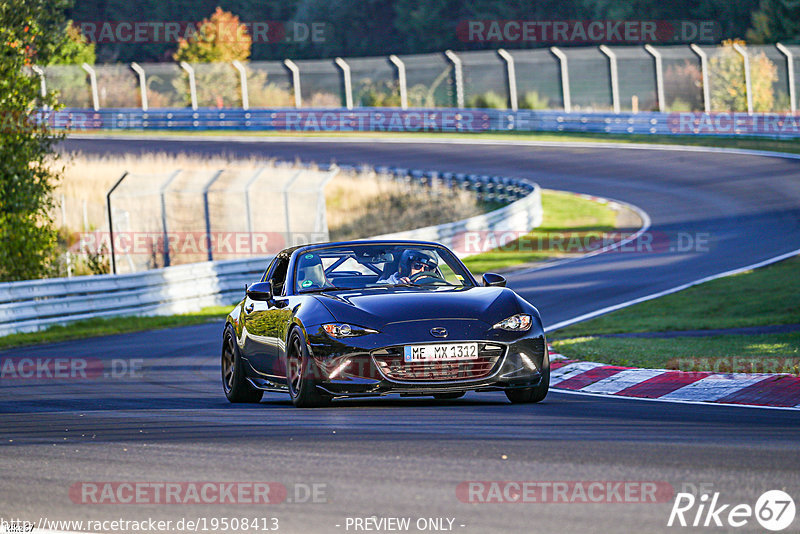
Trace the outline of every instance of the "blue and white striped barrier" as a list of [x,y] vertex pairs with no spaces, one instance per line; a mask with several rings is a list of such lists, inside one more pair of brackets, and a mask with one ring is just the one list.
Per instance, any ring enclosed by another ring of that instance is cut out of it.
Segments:
[[41,119],[60,129],[68,128],[74,132],[97,130],[111,131],[116,130],[229,130],[327,132],[381,131],[398,132],[567,132],[581,133],[738,136],[752,136],[776,138],[800,138],[800,115],[769,113],[703,113],[685,112],[667,113],[651,112],[614,114],[609,112],[590,113],[550,111],[478,109],[429,109],[363,108],[351,110],[340,108],[318,109],[219,109],[203,108],[196,110],[184,108],[150,110],[109,108],[100,110],[74,109],[40,112]]

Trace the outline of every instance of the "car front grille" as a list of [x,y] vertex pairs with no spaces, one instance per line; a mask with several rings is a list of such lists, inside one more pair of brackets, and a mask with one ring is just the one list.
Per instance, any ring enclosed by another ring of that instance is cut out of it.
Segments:
[[480,379],[489,376],[506,350],[500,345],[481,343],[479,347],[478,358],[471,360],[423,362],[404,362],[402,347],[394,347],[373,351],[371,354],[376,366],[382,374],[391,380],[421,382],[463,381]]

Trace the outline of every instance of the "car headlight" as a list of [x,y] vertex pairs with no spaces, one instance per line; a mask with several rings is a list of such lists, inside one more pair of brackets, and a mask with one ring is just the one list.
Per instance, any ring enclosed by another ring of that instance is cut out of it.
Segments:
[[362,335],[378,333],[378,331],[371,329],[353,325],[341,323],[330,323],[328,324],[323,324],[322,327],[328,335],[334,338],[344,338],[362,336]]
[[497,323],[492,327],[495,329],[499,329],[518,332],[530,330],[532,323],[532,319],[531,315],[525,314],[518,314],[507,318]]

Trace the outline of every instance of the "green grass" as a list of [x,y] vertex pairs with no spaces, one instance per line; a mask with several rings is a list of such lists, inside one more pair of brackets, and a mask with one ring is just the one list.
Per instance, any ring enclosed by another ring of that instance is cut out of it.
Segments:
[[[648,301],[553,332],[553,345],[561,353],[570,358],[648,368],[675,368],[675,359],[696,358],[697,370],[719,370],[718,358],[737,358],[755,362],[773,358],[793,358],[777,371],[770,363],[764,370],[770,372],[800,372],[797,367],[800,357],[800,333],[666,338],[610,338],[594,337],[600,334],[718,329],[800,323],[800,257],[795,257],[766,267],[711,281],[671,295]],[[747,372],[747,364],[733,369]]]
[[737,336],[683,337],[660,339],[583,337],[554,342],[556,350],[569,358],[632,367],[670,369],[689,371],[742,372],[786,372],[800,374],[800,333]]
[[557,338],[577,337],[601,334],[636,332],[653,332],[731,328],[800,323],[800,257],[795,257],[766,267],[711,281],[667,296],[637,304],[603,316],[558,330],[553,335]]
[[[206,131],[184,130],[180,131],[168,130],[116,130],[110,133],[147,136],[156,135],[171,135],[182,136],[186,135],[227,137],[234,136],[259,137],[346,137],[427,138],[445,138],[494,140],[580,142],[653,144],[713,147],[800,153],[800,144],[795,140],[785,140],[743,136],[739,137],[716,137],[696,135],[676,136],[661,135],[581,133],[535,132],[484,132],[468,133],[446,132],[316,132],[252,131],[210,130]],[[97,135],[109,135],[108,131],[97,131]]]
[[574,195],[557,191],[543,190],[542,195],[542,203],[544,214],[542,225],[528,234],[497,249],[465,258],[464,262],[471,272],[478,273],[506,270],[514,266],[577,254],[581,254],[585,251],[569,245],[569,241],[559,242],[557,238],[568,232],[572,235],[579,235],[583,239],[589,236],[615,231],[617,212],[606,205]]
[[234,306],[217,306],[204,308],[197,312],[186,314],[167,316],[125,316],[119,317],[90,319],[72,323],[68,325],[57,325],[38,332],[13,334],[0,338],[0,349],[5,349],[20,346],[47,343],[125,333],[160,329],[191,325],[223,320]]

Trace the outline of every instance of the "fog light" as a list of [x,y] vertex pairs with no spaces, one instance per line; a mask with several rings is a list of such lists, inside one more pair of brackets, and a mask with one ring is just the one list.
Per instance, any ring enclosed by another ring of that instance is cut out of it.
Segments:
[[524,353],[519,353],[519,356],[522,362],[525,367],[532,371],[536,371],[537,370],[537,366],[536,365],[530,357]]
[[329,379],[333,379],[341,373],[341,372],[352,362],[348,359],[334,369],[329,375]]

